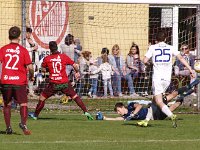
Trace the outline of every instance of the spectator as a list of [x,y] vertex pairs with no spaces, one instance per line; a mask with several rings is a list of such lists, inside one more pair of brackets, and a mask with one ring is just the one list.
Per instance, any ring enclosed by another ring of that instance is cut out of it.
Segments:
[[83,51],[81,52],[81,56],[78,60],[79,67],[80,73],[80,78],[78,82],[77,83],[77,92],[79,96],[83,95],[80,93],[82,92],[81,89],[84,88],[84,85],[87,81],[88,80],[89,68],[90,61],[89,61],[91,57],[91,52],[89,51]]
[[97,58],[97,63],[99,67],[103,62],[102,57],[105,55],[107,55],[108,57],[109,53],[109,49],[107,48],[102,48],[101,55],[102,56]]
[[141,61],[140,59],[140,55],[139,46],[134,43],[132,43],[132,45],[130,49],[129,53],[126,58],[126,70],[127,74],[126,77],[129,82],[131,87],[131,91],[130,92],[131,96],[138,96],[135,92],[134,87],[132,87],[133,83],[133,78],[139,77],[139,73],[145,72],[144,71],[144,65]]
[[[98,73],[93,73],[95,74],[90,74],[90,84],[91,86],[89,90],[88,96],[91,97],[96,98],[97,96],[96,95],[97,91],[98,77]],[[90,58],[89,72],[92,72],[97,70],[98,68],[96,63],[95,60],[91,59]]]
[[[181,53],[181,55],[188,63],[191,67],[193,70],[194,68],[195,56],[190,53],[190,50],[188,45],[187,44],[183,44],[180,49]],[[175,64],[174,71],[175,69],[175,75],[186,76],[190,77],[190,71],[179,61],[181,60],[176,59]],[[196,79],[191,77],[190,79],[190,83],[191,83]],[[196,96],[195,92],[194,94],[193,92],[192,95]]]
[[119,95],[117,96],[122,96],[122,92],[121,83],[122,78],[125,78],[128,82],[129,93],[132,95],[134,93],[133,82],[131,82],[130,78],[127,78],[126,73],[126,69],[124,61],[121,55],[120,54],[120,49],[118,45],[116,43],[112,48],[112,55],[110,55],[108,56],[110,64],[112,65],[114,72],[112,79],[113,83],[113,87],[114,91],[115,92]]
[[92,72],[92,74],[95,74],[101,71],[102,73],[102,77],[104,85],[104,97],[107,98],[107,88],[109,88],[111,98],[112,96],[113,98],[113,91],[111,83],[111,75],[113,74],[112,67],[108,62],[108,56],[106,55],[104,55],[102,56],[103,62],[98,69]]
[[[65,43],[60,45],[61,51],[61,53],[66,54],[69,58],[70,56],[71,60],[74,60],[75,47],[76,47],[74,43],[74,36],[70,34],[69,34],[67,35],[66,35],[65,39]],[[71,65],[67,65],[66,68],[67,75],[70,76],[73,71],[73,67]]]
[[[26,27],[26,49],[28,50],[33,66],[34,71],[35,73],[33,74],[37,74],[38,69],[39,65],[39,60],[38,45],[34,43],[33,39],[31,37],[32,33],[32,29],[30,27]],[[29,80],[28,83],[29,90],[29,94],[31,97],[35,96],[34,91],[34,81]]]
[[77,62],[79,57],[80,57],[80,54],[82,50],[82,47],[80,43],[80,38],[79,40],[78,38],[74,40],[75,44],[74,58],[74,61]]

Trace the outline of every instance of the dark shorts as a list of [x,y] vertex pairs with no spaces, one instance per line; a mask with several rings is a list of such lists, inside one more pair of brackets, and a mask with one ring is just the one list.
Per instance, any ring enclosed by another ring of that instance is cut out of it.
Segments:
[[19,104],[23,103],[27,103],[28,102],[27,95],[27,86],[25,85],[19,85],[3,84],[2,87],[1,91],[2,91],[4,103],[8,104],[8,103],[12,101],[13,97],[15,101],[15,102]]
[[162,111],[159,107],[160,106],[158,106],[154,103],[151,104],[153,116],[154,120],[163,120],[167,117]]
[[49,83],[45,88],[41,94],[46,98],[49,98],[50,97],[59,91],[60,91],[68,96],[70,96],[72,99],[76,94],[76,92],[75,92],[73,87],[72,87],[70,82],[63,84]]

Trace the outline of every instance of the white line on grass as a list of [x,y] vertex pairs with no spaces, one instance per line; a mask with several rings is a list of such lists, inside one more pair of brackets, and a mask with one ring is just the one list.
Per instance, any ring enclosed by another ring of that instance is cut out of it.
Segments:
[[118,140],[120,141],[116,140],[109,140],[111,141],[103,140],[91,140],[75,141],[20,141],[10,142],[2,141],[2,144],[69,144],[86,143],[153,143],[151,142],[155,143],[170,142],[199,142],[200,140],[200,139],[185,139],[181,140],[177,139],[178,140]]

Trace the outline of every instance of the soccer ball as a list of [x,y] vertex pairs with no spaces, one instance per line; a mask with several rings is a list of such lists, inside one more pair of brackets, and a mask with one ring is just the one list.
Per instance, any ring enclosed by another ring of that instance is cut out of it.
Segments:
[[195,62],[194,66],[194,70],[198,73],[200,73],[200,62]]

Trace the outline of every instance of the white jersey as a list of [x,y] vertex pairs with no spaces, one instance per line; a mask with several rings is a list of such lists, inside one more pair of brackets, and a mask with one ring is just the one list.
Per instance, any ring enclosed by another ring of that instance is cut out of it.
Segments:
[[145,55],[148,58],[152,58],[153,66],[153,80],[161,79],[167,81],[171,81],[172,67],[172,60],[173,56],[176,56],[181,53],[174,47],[163,42],[159,42],[158,44],[152,45],[149,48],[149,49]]

